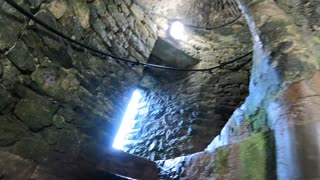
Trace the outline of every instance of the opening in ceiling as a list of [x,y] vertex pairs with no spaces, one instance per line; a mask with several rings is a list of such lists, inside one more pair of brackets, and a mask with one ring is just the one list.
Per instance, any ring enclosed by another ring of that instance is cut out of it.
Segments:
[[177,21],[175,22],[173,22],[170,28],[170,34],[174,39],[181,40],[183,39],[185,35],[184,34],[184,26],[181,22]]

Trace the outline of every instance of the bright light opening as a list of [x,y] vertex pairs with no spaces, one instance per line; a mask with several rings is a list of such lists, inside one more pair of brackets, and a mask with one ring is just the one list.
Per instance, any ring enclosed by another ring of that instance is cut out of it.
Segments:
[[142,96],[139,90],[135,90],[129,103],[125,114],[122,121],[121,125],[118,132],[116,136],[113,144],[113,148],[121,150],[123,150],[125,145],[129,143],[128,142],[127,136],[133,129],[134,123],[135,125],[135,121],[134,119],[137,113],[138,109],[138,104]]
[[182,40],[184,36],[184,26],[181,22],[177,21],[175,23],[174,21],[171,25],[170,31],[170,35],[174,38],[178,40]]

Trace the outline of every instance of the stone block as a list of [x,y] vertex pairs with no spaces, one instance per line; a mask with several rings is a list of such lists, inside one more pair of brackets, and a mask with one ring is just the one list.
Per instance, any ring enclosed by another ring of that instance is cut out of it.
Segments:
[[21,139],[29,134],[28,129],[25,125],[13,117],[7,116],[0,116],[0,147],[3,147],[12,145]]
[[40,89],[48,95],[58,100],[66,102],[64,101],[69,101],[73,100],[75,101],[78,99],[71,99],[77,96],[76,91],[78,91],[80,87],[80,83],[76,77],[76,71],[70,70],[71,71],[66,71],[61,68],[54,66],[49,66],[47,67],[38,67],[33,73],[31,76],[32,79],[35,83],[39,89]]
[[245,72],[234,72],[227,74],[223,77],[221,78],[220,83],[222,85],[239,84],[247,83],[249,81],[249,77],[248,73],[244,71]]
[[72,6],[75,13],[82,27],[82,28],[86,29],[90,27],[89,18],[90,20],[90,10],[86,2],[86,0],[79,0],[75,1],[70,1],[72,2]]
[[62,153],[64,153],[68,154],[69,161],[70,160],[71,160],[78,157],[81,148],[81,144],[80,134],[77,129],[73,129],[69,128],[71,129],[63,129],[59,134],[57,143],[55,147],[56,150]]
[[135,4],[132,4],[130,8],[132,12],[136,17],[138,21],[142,21],[144,18],[144,14],[145,16],[143,9],[141,7],[134,3]]
[[245,140],[240,142],[240,165],[241,179],[251,180],[255,180],[259,179],[263,180],[276,179],[275,149],[274,138],[272,132],[267,132],[265,133],[260,133],[252,136]]
[[56,19],[60,19],[66,12],[69,7],[68,6],[67,2],[64,0],[53,0],[55,1],[51,1],[48,6],[49,11],[53,14]]
[[129,40],[129,45],[133,46],[133,48],[137,50],[139,52],[145,57],[148,57],[149,56],[149,52],[148,54],[146,47],[145,49],[145,45],[137,36],[133,35],[132,35]]
[[116,12],[114,13],[112,13],[113,18],[114,18],[116,23],[117,23],[119,27],[122,31],[122,32],[126,32],[125,31],[128,26],[128,21],[126,17],[125,15],[124,17],[124,14]]
[[49,127],[51,128],[47,128],[42,131],[41,132],[42,137],[44,138],[49,145],[53,145],[56,144],[59,138],[60,132],[61,131],[53,127]]
[[129,54],[135,58],[135,60],[137,60],[141,62],[145,62],[145,58],[138,52],[133,48],[130,46],[128,50],[129,50]]
[[[10,18],[7,17],[17,13],[19,13],[14,10],[13,10],[11,6],[6,3],[1,3],[0,6],[0,49],[1,51],[9,48],[13,46],[17,39],[23,26],[23,23],[20,23],[17,21],[13,20]],[[22,20],[22,22],[24,22],[24,19],[20,17],[18,17],[18,20]]]
[[6,180],[21,180],[31,176],[36,167],[36,165],[34,162],[27,160],[23,159],[20,157],[7,152],[0,152],[0,178]]
[[39,138],[34,137],[30,138],[32,137],[28,138],[25,138],[21,140],[17,143],[16,144],[14,148],[13,153],[21,156],[27,159],[33,160],[37,162],[44,162],[47,160],[49,153],[49,146],[46,142]]
[[[64,41],[59,37],[53,34],[41,26],[36,24],[35,27],[42,33],[38,33],[43,41],[47,46],[43,47],[41,47],[41,50],[48,56],[51,61],[59,63],[61,65],[66,68],[71,68],[72,66],[72,50],[70,46],[64,43]],[[52,27],[58,30],[58,26],[56,21],[52,14],[49,11],[45,10],[40,10],[35,16],[48,24]]]
[[50,126],[52,123],[52,119],[55,112],[58,108],[53,102],[40,96],[36,99],[32,99],[24,98],[26,99],[21,99],[16,106],[15,111],[14,111],[18,118],[22,121],[33,131],[38,131],[45,127]]
[[26,46],[22,41],[18,41],[13,48],[12,47],[8,53],[7,52],[8,59],[20,69],[24,71],[28,71],[30,72],[34,70],[35,68],[35,63],[31,54],[28,50]]
[[33,10],[37,10],[44,1],[45,0],[28,0],[30,4],[30,9]]
[[118,26],[117,26],[116,22],[112,16],[107,12],[106,12],[103,17],[102,22],[105,24],[107,28],[111,30],[115,33],[119,30]]
[[104,16],[107,10],[107,6],[104,0],[95,0],[93,3],[94,8],[93,8],[100,17]]
[[129,10],[127,5],[125,3],[121,3],[121,7],[122,11],[125,15],[126,16],[130,15],[130,10]]
[[2,112],[2,113],[10,111],[12,108],[14,102],[15,104],[15,100],[9,92],[0,84],[0,112]]
[[146,27],[146,25],[141,23],[142,22],[136,21],[135,26],[135,27],[143,39],[147,39],[145,38],[149,37],[149,31]]

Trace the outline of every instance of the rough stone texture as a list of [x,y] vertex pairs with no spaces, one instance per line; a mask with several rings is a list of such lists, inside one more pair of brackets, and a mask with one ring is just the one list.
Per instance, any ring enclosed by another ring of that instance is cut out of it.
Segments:
[[240,179],[276,179],[276,170],[275,155],[275,151],[274,138],[272,134],[264,134],[260,133],[249,138],[239,143],[240,147]]
[[[138,179],[147,180],[156,180],[158,172],[156,164],[140,158],[127,154],[116,153],[111,157],[119,157],[118,159],[124,158],[129,159],[139,164],[134,164],[127,169],[125,162],[117,160],[110,161],[110,158],[108,163],[113,163],[112,166],[108,165],[102,160],[100,161],[105,164],[96,166],[94,163],[84,160],[78,160],[73,164],[67,163],[39,164],[7,152],[0,152],[0,177],[5,180],[23,180],[27,179],[34,180],[81,180],[90,179],[101,180],[105,179],[112,180],[125,180],[132,179],[125,176],[120,176],[109,172],[114,172],[113,164],[117,164],[118,169],[125,169],[125,174]],[[137,173],[137,165],[139,165],[139,168],[143,168],[147,171],[139,171],[143,173]],[[120,173],[124,171],[116,171]]]
[[5,152],[0,152],[0,177],[3,179],[29,179],[36,167],[36,164],[32,162],[29,160],[22,159],[21,157]]
[[[310,33],[296,24],[297,17],[282,10],[275,2],[265,1],[249,1],[239,1],[241,5],[241,9],[247,13],[246,17],[255,40],[254,53],[254,59],[250,88],[250,94],[245,103],[246,116],[251,117],[255,116],[266,117],[267,122],[261,123],[273,129],[275,133],[277,164],[277,173],[278,179],[319,179],[319,174],[311,168],[310,164],[315,164],[314,160],[319,158],[319,148],[314,145],[318,142],[312,137],[317,133],[309,127],[318,127],[319,121],[316,108],[319,101],[316,94],[312,99],[308,99],[310,92],[317,94],[313,89],[319,85],[318,80],[315,80],[311,77],[317,77],[319,66],[319,59],[320,55],[318,49],[320,44],[319,37],[316,33]],[[296,92],[290,95],[293,97],[301,97],[300,99],[288,98],[294,101],[288,101],[286,93],[291,92]],[[294,84],[299,84],[300,80],[302,83],[299,90],[293,90]],[[303,145],[309,152],[303,151],[300,146]],[[305,82],[314,82],[309,85]],[[315,133],[303,133],[312,131]],[[302,18],[307,19],[308,15]],[[308,143],[304,138],[309,139]],[[308,158],[312,156],[317,158]],[[312,121],[313,124],[307,123]],[[305,116],[308,113],[309,117]],[[314,168],[319,168],[315,165]]]
[[0,112],[3,114],[9,113],[13,109],[15,101],[16,101],[14,97],[10,94],[6,88],[2,86],[0,86],[0,96],[1,100],[0,105]]
[[[172,72],[157,70],[145,70],[143,79],[141,81],[140,85],[144,92],[143,97],[139,106],[139,111],[136,117],[136,124],[133,131],[127,136],[128,140],[125,151],[154,160],[167,159],[202,151],[221,130],[231,115],[233,111],[243,103],[248,93],[248,89],[251,65],[250,42],[250,35],[243,18],[233,24],[213,31],[201,31],[199,32],[187,31],[187,39],[180,42],[174,41],[168,36],[161,37],[162,44],[169,44],[166,50],[170,48],[172,52],[184,53],[184,56],[189,56],[194,62],[184,62],[180,59],[175,62],[168,62],[170,57],[160,54],[163,48],[154,50],[148,62],[158,64],[162,64],[174,67],[185,67],[196,68],[206,68],[219,65],[232,60],[241,56],[248,55],[229,65],[215,70],[211,73],[207,72],[200,73],[176,72]],[[245,44],[242,39],[247,39]]]
[[[1,1],[0,5],[1,9],[0,15],[0,24],[2,28],[1,27],[0,34],[0,52],[1,52],[8,49],[12,47],[16,41],[23,26],[23,23],[26,22],[26,18],[24,17],[20,14],[14,9],[6,3]],[[26,7],[26,4],[21,0],[17,1],[18,4],[24,6],[22,7]]]
[[[135,88],[142,73],[142,67],[130,67],[125,63],[117,62],[110,58],[100,57],[90,51],[84,50],[72,44],[53,34],[39,25],[27,19],[5,2],[1,0],[0,5],[0,65],[0,152],[7,151],[40,164],[54,164],[61,169],[58,164],[65,163],[72,167],[79,158],[90,159],[91,163],[97,162],[101,157],[103,151],[110,148],[131,92]],[[16,0],[18,4],[41,20],[70,37],[76,40],[105,52],[134,60],[145,62],[150,54],[156,38],[156,29],[150,29],[154,24],[149,16],[138,17],[130,10],[132,6],[125,1],[106,1],[98,0],[94,1],[38,0]],[[38,168],[30,179],[64,179],[56,172],[52,174],[42,175],[46,168]],[[0,179],[22,179],[13,174],[13,171],[1,168],[4,159],[0,158]],[[105,171],[92,176],[92,178],[103,179]],[[129,170],[122,171],[118,169],[117,174],[124,174]],[[25,173],[22,166],[21,173]],[[153,40],[151,44],[147,39]],[[140,28],[135,28],[138,23]],[[92,171],[96,167],[90,167]]]
[[155,162],[136,156],[131,155],[122,151],[114,150],[112,150],[107,152],[104,158],[100,159],[98,164],[97,167],[99,170],[104,170],[108,172],[116,174],[120,174],[124,176],[133,178],[137,179],[148,180],[154,180],[158,179],[159,172],[159,168]]
[[149,62],[155,62],[159,61],[163,64],[167,64],[168,66],[175,67],[184,68],[192,66],[200,62],[199,61],[199,60],[192,57],[188,55],[184,52],[169,43],[164,40],[160,38],[158,38],[155,44],[154,48],[152,52],[152,56],[149,58]]
[[[110,147],[113,138],[129,96],[142,74],[142,68],[133,67],[91,54],[72,45],[25,18],[3,1],[0,1],[0,148],[0,179],[19,179],[21,174],[32,179],[110,179],[114,178],[108,172],[117,173],[140,179],[155,179],[156,169],[152,162],[134,157],[103,151],[104,147]],[[188,161],[164,162],[168,168],[163,174],[165,178],[174,179],[182,178],[199,179],[203,178],[240,179],[275,179],[272,163],[273,150],[269,142],[271,135],[258,132],[274,130],[277,162],[277,175],[279,179],[319,179],[319,139],[317,135],[319,130],[319,75],[317,71],[320,66],[319,41],[319,9],[317,1],[299,1],[239,0],[240,8],[243,12],[250,28],[254,43],[253,66],[251,75],[249,96],[241,108],[236,111],[234,115],[210,145],[206,152],[187,157]],[[214,136],[218,134],[235,108],[240,105],[246,96],[251,56],[209,74],[181,73],[146,70],[141,85],[146,90],[137,119],[142,118],[148,120],[136,125],[137,132],[130,134],[136,147],[131,148],[131,152],[153,159],[164,159],[202,150]],[[145,11],[129,0],[119,1],[87,0],[75,1],[33,1],[15,0],[21,6],[72,38],[109,53],[113,53],[135,60],[146,61],[157,38],[157,26]],[[195,68],[219,65],[247,53],[250,48],[250,36],[243,17],[229,25],[209,32],[204,30],[187,30],[188,37],[177,42],[168,36],[166,26],[171,22],[161,19],[155,19],[161,29],[158,34],[183,52],[199,61]],[[206,5],[193,0],[190,4],[196,12],[205,12],[191,22],[203,23],[209,20],[220,25],[219,18],[203,18],[210,15]],[[221,17],[228,14],[226,20],[232,20],[240,11],[236,8],[222,8],[231,1],[211,1]],[[2,151],[7,151],[33,161],[25,160]],[[178,7],[190,1],[174,1]],[[165,1],[152,1],[166,4]],[[22,62],[21,56],[27,60]],[[136,141],[139,137],[143,142]]]
[[14,117],[6,116],[0,116],[0,126],[1,124],[0,133],[0,145],[1,147],[5,146],[9,146],[14,144],[18,141],[22,139],[24,137],[31,134],[28,132],[28,128],[22,123],[18,121]]
[[20,69],[24,71],[33,71],[35,68],[35,64],[31,55],[26,46],[23,42],[19,41],[18,41],[14,47],[7,53],[9,60],[14,64]]
[[157,161],[162,171],[161,171],[159,179],[184,179],[188,180],[197,179],[232,179],[255,180],[263,180],[276,179],[275,152],[274,140],[272,132],[266,132],[254,135],[244,140],[228,146],[221,147],[212,152],[208,151],[201,152],[183,157],[162,161]]
[[21,99],[16,106],[14,112],[17,116],[20,119],[33,131],[38,131],[45,127],[49,126],[53,123],[52,122],[53,115],[57,109],[57,107],[53,103],[48,100],[41,97],[38,97],[38,99]]
[[187,24],[191,25],[210,29],[218,26],[227,22],[230,22],[239,17],[241,14],[238,8],[235,0],[215,0],[217,1],[204,0],[200,2],[195,0],[175,0],[177,1],[169,0],[160,1],[154,0],[136,0],[136,2],[148,12],[157,14],[159,16],[163,16],[172,20],[178,20],[182,21]]
[[[192,75],[188,74],[179,75],[174,73],[168,73],[165,77],[174,77],[176,78],[158,81],[153,91],[148,90],[143,94],[144,98],[141,101],[140,108],[136,120],[136,130],[129,135],[129,139],[136,140],[128,146],[129,152],[156,160],[171,158],[200,151],[204,149],[220,131],[234,110],[240,105],[247,95],[248,77],[249,75],[248,68],[243,67],[242,74],[247,74],[243,79],[238,80],[239,76],[235,78],[238,82],[227,85],[218,80],[219,76],[233,76],[232,70],[219,72],[215,75],[203,74]],[[244,64],[251,58],[242,60]],[[239,87],[243,88],[241,92]],[[146,144],[149,149],[145,148]]]
[[[253,67],[250,84],[250,94],[241,108],[237,110],[224,128],[219,136],[215,138],[208,148],[208,152],[221,153],[222,157],[208,162],[209,157],[197,158],[197,154],[186,158],[196,160],[192,163],[186,163],[181,157],[176,161],[165,161],[164,175],[169,173],[169,177],[164,176],[165,179],[178,179],[184,176],[185,172],[190,172],[185,178],[196,179],[206,179],[211,172],[208,165],[212,162],[223,162],[222,172],[228,172],[219,177],[219,167],[213,179],[319,179],[318,166],[319,156],[318,137],[319,117],[318,108],[319,101],[318,97],[319,75],[319,54],[317,50],[319,46],[319,36],[315,33],[310,33],[297,25],[296,17],[289,13],[291,17],[283,11],[272,1],[238,1],[250,27],[251,32],[254,37],[254,45]],[[276,168],[267,161],[273,155],[273,151],[268,149],[275,146],[260,139],[269,139],[270,136],[259,134],[252,136],[252,134],[270,129],[274,129],[276,162]],[[225,155],[238,154],[241,158],[234,158],[230,164],[225,159]],[[300,10],[304,10],[301,4],[295,4]],[[231,165],[235,164],[242,164],[239,169]],[[267,167],[260,169],[261,165],[255,163],[267,165]],[[308,18],[300,14],[304,22]],[[239,146],[238,152],[233,152],[237,146]],[[184,170],[196,166],[196,167],[189,171]],[[229,145],[222,149],[218,148],[225,145]],[[203,163],[205,166],[198,165]],[[300,1],[291,1],[297,3]],[[244,141],[239,142],[242,138]]]

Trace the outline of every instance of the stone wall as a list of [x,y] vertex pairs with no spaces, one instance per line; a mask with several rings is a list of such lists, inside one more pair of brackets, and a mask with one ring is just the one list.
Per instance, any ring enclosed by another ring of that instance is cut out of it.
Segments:
[[319,27],[320,21],[318,17],[320,12],[319,8],[320,2],[318,1],[308,0],[304,1],[298,0],[278,0],[277,3],[281,9],[283,9],[286,13],[295,18],[295,24],[299,27],[306,31],[319,35],[320,28]]
[[257,179],[261,180],[266,179],[277,179],[276,175],[275,152],[274,138],[272,132],[267,132],[263,133],[260,133],[250,137],[238,143],[222,147],[213,152],[205,151],[183,157],[165,161],[159,161],[158,164],[162,167],[162,171],[160,174],[159,179],[164,180],[169,179],[173,180],[184,179],[226,179],[248,179],[252,180]]
[[[216,69],[212,73],[206,72],[178,72],[155,70],[146,70],[140,85],[144,91],[143,99],[141,101],[139,112],[136,118],[136,124],[134,130],[129,134],[128,139],[132,142],[124,149],[128,152],[153,160],[166,159],[201,151],[205,148],[220,131],[232,113],[245,99],[248,93],[248,87],[250,75],[251,61],[251,54],[225,67]],[[219,65],[244,55],[251,51],[251,36],[244,19],[240,18],[239,20],[232,24],[211,31],[190,29],[186,30],[186,39],[180,41],[172,40],[164,29],[160,29],[159,34],[163,39],[193,58],[198,60],[200,63],[190,67],[195,68],[206,68]],[[148,60],[153,62],[153,58]],[[179,67],[179,63],[175,66]]]
[[[50,163],[58,161],[70,162],[81,157],[86,159],[97,160],[102,156],[99,152],[110,147],[127,103],[132,92],[142,74],[142,67],[130,67],[125,63],[118,62],[108,58],[103,58],[69,43],[26,18],[2,0],[0,6],[0,123],[0,150],[10,152],[41,163]],[[15,0],[18,4],[54,28],[61,31],[71,38],[107,53],[111,53],[133,60],[145,61],[150,54],[156,38],[156,28],[149,17],[138,7],[133,4],[131,0],[110,0],[106,1],[100,0],[88,1],[84,0],[68,1],[64,0],[36,1]]]
[[[249,91],[249,95],[243,105],[235,112],[221,132],[204,151],[188,156],[165,161],[158,161],[163,170],[159,179],[292,179],[319,179],[320,173],[315,169],[319,168],[319,149],[318,145],[319,115],[319,67],[319,36],[315,33],[311,33],[310,29],[304,29],[297,24],[296,17],[274,2],[266,0],[253,1],[249,0],[239,0],[240,6],[247,20],[254,39],[254,49],[252,70]],[[303,20],[309,19],[303,16]]]
[[160,1],[154,0],[135,0],[139,5],[143,7],[146,11],[155,15],[159,17],[162,17],[173,21],[177,20],[181,21],[186,24],[207,29],[211,29],[223,23],[232,21],[237,18],[242,14],[238,9],[237,4],[235,0],[219,0],[213,1],[207,0],[203,0],[200,2],[196,0],[164,0]]

